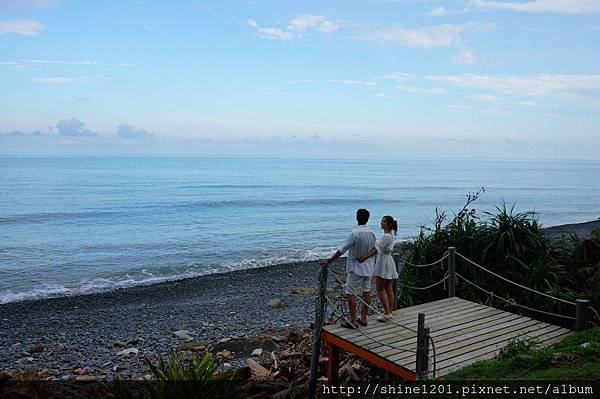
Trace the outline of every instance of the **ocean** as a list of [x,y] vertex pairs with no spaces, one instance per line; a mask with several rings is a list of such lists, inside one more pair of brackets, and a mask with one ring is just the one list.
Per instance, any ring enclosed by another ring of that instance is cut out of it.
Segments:
[[23,156],[0,156],[0,303],[99,291],[246,268],[298,261],[311,261],[330,254],[354,226],[356,208],[363,207],[371,211],[370,227],[380,236],[379,219],[388,213],[400,221],[398,239],[406,239],[418,233],[420,225],[431,225],[437,207],[451,215],[464,205],[466,194],[484,187],[486,191],[473,206],[482,214],[505,202],[516,209],[537,211],[540,222],[545,226],[594,220],[600,217],[600,161],[381,159],[335,159],[174,156]]

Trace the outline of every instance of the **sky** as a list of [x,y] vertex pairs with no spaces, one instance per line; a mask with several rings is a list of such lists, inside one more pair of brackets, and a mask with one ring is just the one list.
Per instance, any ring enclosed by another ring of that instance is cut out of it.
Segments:
[[331,156],[600,159],[600,0],[356,0],[312,1],[306,0],[150,1],[0,0],[0,154],[223,154]]

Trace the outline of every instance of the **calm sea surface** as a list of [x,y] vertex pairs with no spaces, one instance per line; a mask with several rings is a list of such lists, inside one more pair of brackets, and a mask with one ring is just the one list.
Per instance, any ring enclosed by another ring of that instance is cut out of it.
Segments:
[[430,224],[436,206],[451,213],[463,205],[466,193],[485,187],[487,192],[475,203],[479,211],[492,210],[504,200],[519,210],[536,210],[545,226],[593,220],[600,217],[600,161],[410,160],[404,159],[382,160],[300,159],[188,157],[4,157],[0,158],[0,303],[26,299],[84,293],[178,278],[299,260],[314,260],[331,251],[353,228],[355,209],[366,206],[372,213],[370,225],[379,236],[378,220],[387,213],[400,220],[399,238],[406,238],[417,233],[421,224]]

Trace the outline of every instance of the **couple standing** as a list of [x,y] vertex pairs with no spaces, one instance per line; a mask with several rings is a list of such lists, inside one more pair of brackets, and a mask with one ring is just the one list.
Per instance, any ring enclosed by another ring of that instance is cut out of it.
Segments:
[[394,237],[398,227],[397,222],[390,216],[384,216],[381,221],[381,227],[384,233],[381,239],[377,242],[375,235],[366,225],[371,215],[367,209],[359,209],[356,214],[358,225],[331,258],[319,262],[324,266],[333,262],[348,251],[346,269],[347,273],[346,291],[350,317],[350,324],[346,321],[342,322],[342,327],[356,328],[360,325],[367,326],[368,307],[363,304],[359,319],[356,313],[357,301],[356,297],[361,294],[365,303],[371,305],[371,290],[372,276],[376,276],[376,285],[377,295],[385,313],[377,317],[378,321],[387,322],[392,316],[392,310],[394,309],[395,297],[393,289],[393,279],[397,279],[398,275],[392,255],[395,241]]

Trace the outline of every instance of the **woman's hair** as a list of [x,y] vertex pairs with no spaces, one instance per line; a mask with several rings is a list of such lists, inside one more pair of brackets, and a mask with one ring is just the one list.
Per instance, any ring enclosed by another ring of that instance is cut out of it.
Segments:
[[391,216],[387,215],[383,217],[390,226],[394,233],[395,236],[397,233],[398,228],[398,224],[397,221]]

